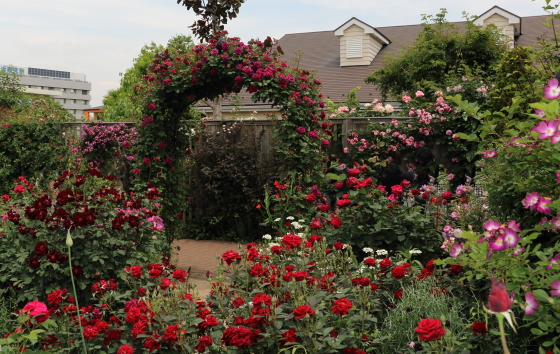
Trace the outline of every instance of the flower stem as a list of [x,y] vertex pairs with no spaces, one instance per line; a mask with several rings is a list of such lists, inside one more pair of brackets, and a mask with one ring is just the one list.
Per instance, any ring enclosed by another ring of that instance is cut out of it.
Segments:
[[501,315],[497,315],[498,320],[499,324],[500,333],[502,346],[504,351],[504,354],[510,354],[510,352],[508,348],[505,336],[505,334],[503,322],[504,317]]
[[85,344],[85,340],[83,332],[83,329],[81,321],[80,310],[78,302],[78,298],[75,285],[74,278],[72,270],[72,265],[71,248],[69,245],[68,247],[69,264],[70,276],[71,280],[75,298],[77,314],[80,329],[80,333],[81,335],[84,354],[87,354],[87,349]]

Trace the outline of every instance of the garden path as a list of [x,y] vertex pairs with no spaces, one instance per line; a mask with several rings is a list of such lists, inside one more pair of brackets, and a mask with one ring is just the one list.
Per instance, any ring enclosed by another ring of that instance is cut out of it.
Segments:
[[[196,286],[200,298],[204,299],[210,290],[210,284],[206,278],[206,274],[209,270],[215,276],[217,268],[217,261],[216,257],[229,250],[237,251],[239,244],[234,242],[219,241],[211,240],[199,240],[181,239],[174,241],[172,245],[174,252],[172,259],[176,266],[186,271],[190,268],[190,274],[189,281]],[[174,249],[177,247],[181,248],[178,250]],[[242,247],[246,247],[243,243]]]

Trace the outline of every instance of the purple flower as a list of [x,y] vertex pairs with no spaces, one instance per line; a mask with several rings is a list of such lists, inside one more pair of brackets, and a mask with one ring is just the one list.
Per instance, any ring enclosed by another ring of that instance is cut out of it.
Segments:
[[540,133],[541,133],[538,137],[539,139],[543,139],[552,138],[558,133],[558,128],[560,121],[558,120],[553,120],[555,121],[549,120],[551,121],[541,121],[534,127],[530,130]]
[[551,291],[551,295],[556,297],[560,297],[560,281],[558,280],[554,280],[556,281],[553,281],[551,285],[550,285],[553,290]]
[[542,118],[546,116],[546,114],[543,110],[537,109],[535,109],[535,115],[536,115]]
[[539,303],[530,290],[525,295],[525,306],[526,304],[525,310],[525,314],[528,315],[534,315],[536,311],[539,307]]
[[497,236],[496,236],[491,239],[490,240],[488,244],[488,248],[493,251],[502,251],[506,249],[507,247],[505,240],[505,238],[503,235],[499,235]]
[[462,251],[464,243],[462,243],[454,242],[453,245],[452,245],[449,253],[450,257],[456,258]]
[[524,248],[518,248],[514,250],[513,255],[514,256],[518,256],[527,250]]
[[560,95],[560,89],[558,80],[555,78],[553,78],[548,80],[548,85],[543,88],[544,97],[552,100],[557,99]]
[[532,209],[534,209],[541,198],[538,192],[534,192],[532,193],[527,193],[525,198],[522,202],[525,208]]
[[492,151],[482,151],[482,154],[484,158],[488,159],[493,158],[497,156],[497,152],[494,150],[490,150]]
[[306,133],[307,132],[305,128],[300,126],[301,127],[299,127],[296,129],[298,134],[302,135]]
[[513,230],[509,228],[505,228],[504,231],[504,244],[509,248],[515,248],[519,242],[520,238],[517,233]]
[[552,203],[551,199],[546,197],[542,197],[544,198],[539,198],[536,208],[537,211],[543,213],[547,215],[550,214],[550,209],[547,205]]
[[556,174],[557,179],[556,180],[557,183],[560,183],[560,172],[559,170]]
[[558,265],[558,261],[560,261],[560,253],[558,254],[557,254],[552,258],[549,261],[550,264],[546,267],[546,270],[548,270],[552,269],[553,265]]

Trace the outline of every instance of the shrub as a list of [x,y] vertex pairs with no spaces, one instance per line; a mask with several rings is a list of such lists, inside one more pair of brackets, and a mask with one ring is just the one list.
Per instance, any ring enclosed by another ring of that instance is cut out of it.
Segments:
[[257,207],[263,192],[263,187],[274,169],[270,161],[266,161],[260,156],[261,146],[261,139],[256,134],[255,128],[242,123],[237,122],[230,125],[221,127],[216,133],[200,133],[192,154],[187,158],[187,163],[190,168],[190,189],[192,201],[191,208],[194,219],[188,223],[197,227],[206,226],[204,232],[195,234],[190,237],[254,241],[258,236],[259,211]]
[[34,190],[34,185],[21,176],[12,194],[2,196],[4,229],[0,245],[0,255],[5,260],[0,267],[0,281],[3,285],[0,294],[14,292],[18,303],[36,298],[57,288],[70,288],[70,271],[68,263],[68,250],[65,245],[67,233],[71,232],[74,243],[72,250],[72,273],[79,289],[83,290],[91,286],[96,280],[114,278],[119,283],[118,271],[128,264],[159,260],[163,254],[169,251],[168,245],[158,238],[164,226],[157,215],[158,207],[158,191],[153,187],[143,195],[128,195],[115,189],[111,182],[112,177],[104,177],[95,168],[83,172],[66,170],[54,183],[54,190],[49,194]]

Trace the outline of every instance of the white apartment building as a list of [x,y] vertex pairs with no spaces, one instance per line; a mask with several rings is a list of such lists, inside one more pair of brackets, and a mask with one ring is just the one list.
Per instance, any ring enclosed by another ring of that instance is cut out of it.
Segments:
[[91,83],[86,81],[85,74],[54,70],[43,69],[28,67],[21,67],[9,65],[0,65],[0,71],[16,72],[21,75],[20,84],[26,86],[26,93],[49,96],[62,104],[65,109],[75,116],[77,120],[81,120],[85,109],[91,108]]

